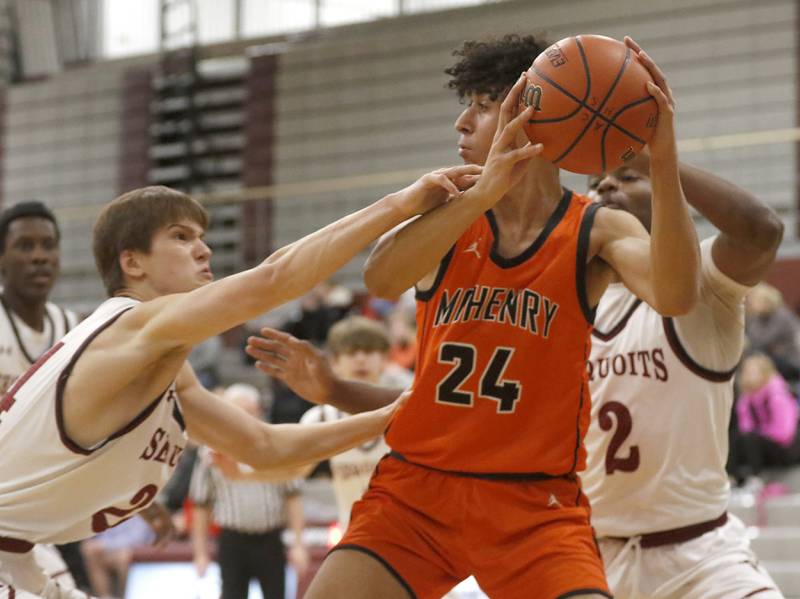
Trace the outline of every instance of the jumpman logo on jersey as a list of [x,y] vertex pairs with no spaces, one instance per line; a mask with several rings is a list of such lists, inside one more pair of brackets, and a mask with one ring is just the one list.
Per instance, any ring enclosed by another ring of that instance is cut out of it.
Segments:
[[478,249],[478,243],[480,240],[473,242],[469,245],[467,249],[462,252],[464,253],[474,253],[480,260],[481,256],[481,255]]
[[549,497],[548,503],[547,506],[549,508],[558,508],[563,507],[562,505],[555,496],[555,495],[551,493]]

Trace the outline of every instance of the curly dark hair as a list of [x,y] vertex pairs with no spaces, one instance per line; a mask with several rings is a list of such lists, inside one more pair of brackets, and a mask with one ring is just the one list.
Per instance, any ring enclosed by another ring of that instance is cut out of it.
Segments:
[[460,57],[459,61],[443,72],[452,77],[446,86],[456,91],[461,100],[473,93],[488,94],[493,101],[501,96],[515,83],[521,72],[527,70],[536,57],[549,45],[542,39],[538,40],[532,35],[521,36],[516,34],[510,34],[498,39],[492,39],[485,41],[466,41],[461,48],[453,52],[454,56]]

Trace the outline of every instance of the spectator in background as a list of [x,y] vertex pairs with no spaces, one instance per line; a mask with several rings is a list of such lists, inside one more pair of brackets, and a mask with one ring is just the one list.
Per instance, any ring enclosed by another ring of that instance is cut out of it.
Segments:
[[155,539],[155,534],[144,520],[140,516],[136,516],[92,538],[81,541],[81,550],[91,584],[93,594],[102,599],[111,599],[115,597],[125,597],[128,572],[133,559],[134,550],[137,546],[151,544]]
[[352,296],[343,288],[326,282],[318,285],[300,299],[300,313],[294,318],[285,323],[282,328],[297,338],[309,341],[319,348],[324,345],[329,329],[347,314],[351,308]]
[[[361,316],[352,316],[338,322],[329,330],[327,347],[333,372],[340,378],[378,385],[397,387],[395,381],[384,378],[390,344],[388,332],[384,326],[378,322]],[[381,436],[369,442],[330,458],[331,471],[340,524],[346,529],[352,504],[360,498],[367,486],[375,466],[389,450]],[[347,415],[331,405],[316,405],[306,412],[300,422],[306,424],[337,420]],[[308,476],[313,469],[313,464],[297,473],[301,476]],[[407,386],[411,381],[409,376],[401,386]]]
[[[318,285],[299,300],[300,312],[278,327],[296,337],[309,342],[318,348],[323,346],[331,327],[348,313],[352,306],[353,296],[346,288],[326,282]],[[312,405],[298,396],[277,379],[272,379],[272,390],[274,397],[270,419],[273,423],[296,423]]]
[[739,382],[742,393],[736,403],[739,433],[734,436],[733,456],[731,462],[731,474],[749,490],[758,491],[763,485],[759,477],[765,467],[784,467],[796,463],[800,457],[800,440],[797,435],[798,419],[800,408],[796,399],[790,392],[786,382],[778,372],[772,360],[766,355],[757,353],[746,358],[741,365]]
[[800,346],[798,340],[800,333],[800,320],[784,303],[780,291],[765,283],[761,283],[748,294],[746,300],[746,335],[749,343],[748,352],[762,352],[773,360],[778,371],[788,381],[795,383],[800,379]]
[[[211,514],[221,529],[217,543],[217,556],[222,578],[222,598],[227,599],[247,599],[250,579],[258,579],[264,599],[283,599],[285,591],[285,567],[287,562],[281,537],[284,527],[288,524],[294,534],[294,543],[289,550],[289,562],[301,575],[307,567],[308,556],[302,542],[304,520],[298,482],[275,484],[276,483],[231,479],[226,477],[220,468],[213,463],[209,453],[202,452],[196,463],[190,486],[190,496],[196,506],[193,512],[192,540],[195,565],[199,576],[203,576],[210,561],[208,549],[208,527]],[[228,388],[223,396],[253,416],[262,417],[258,389],[249,385],[237,384]]]

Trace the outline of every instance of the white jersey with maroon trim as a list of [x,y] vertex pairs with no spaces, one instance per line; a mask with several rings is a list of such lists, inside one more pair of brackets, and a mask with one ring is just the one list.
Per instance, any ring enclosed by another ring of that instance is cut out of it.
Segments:
[[589,459],[581,480],[592,507],[592,522],[598,537],[627,537],[686,526],[718,518],[727,509],[729,485],[725,467],[728,451],[728,425],[733,399],[732,378],[743,348],[744,326],[743,297],[749,289],[728,278],[715,266],[711,254],[714,237],[701,243],[701,294],[697,305],[689,314],[675,318],[662,318],[655,310],[629,293],[621,284],[611,285],[598,306],[589,365],[592,416],[586,442]]
[[9,309],[4,301],[0,297],[0,396],[6,392],[16,378],[23,374],[43,353],[51,347],[77,324],[77,317],[75,313],[49,302],[46,303],[45,309],[44,330],[37,331],[29,326]]
[[83,448],[68,437],[63,425],[62,393],[74,364],[88,344],[127,310],[139,303],[129,298],[109,299],[40,358],[12,387],[0,403],[0,477],[0,541],[11,539],[32,543],[47,542],[64,543],[86,538],[117,524],[147,506],[171,474],[185,445],[186,438],[174,382],[129,424],[92,448]]

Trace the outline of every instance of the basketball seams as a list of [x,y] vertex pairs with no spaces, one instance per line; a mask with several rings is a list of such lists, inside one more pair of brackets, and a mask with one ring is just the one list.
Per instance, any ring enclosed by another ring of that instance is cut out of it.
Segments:
[[[630,109],[649,101],[656,101],[651,96],[638,99],[624,106],[615,113],[612,117],[612,121],[615,121],[621,114]],[[602,172],[606,172],[606,138],[611,130],[610,126],[606,127],[601,136],[601,156]],[[634,134],[628,131],[621,126],[614,123],[617,128],[626,135],[640,144],[645,145],[646,142]]]
[[602,170],[606,170],[609,152],[613,149],[607,146],[612,128],[636,143],[642,145],[646,143],[641,134],[634,134],[628,127],[632,125],[635,129],[637,121],[625,124],[617,122],[621,115],[638,106],[654,100],[650,94],[629,102],[608,116],[602,112],[608,106],[616,91],[622,86],[628,72],[639,72],[628,68],[633,65],[634,57],[630,48],[625,48],[624,57],[605,95],[597,108],[589,105],[588,100],[591,96],[593,84],[586,43],[582,36],[576,36],[570,40],[562,41],[575,43],[575,48],[580,56],[580,65],[574,65],[584,74],[586,85],[583,100],[568,89],[550,77],[535,64],[531,68],[531,74],[540,80],[542,85],[547,85],[560,92],[562,96],[578,104],[576,108],[571,110],[566,115],[541,119],[529,118],[528,126],[560,123],[574,119],[585,107],[589,114],[589,118],[586,124],[578,133],[576,138],[551,162],[558,164],[566,159],[581,144],[590,140],[587,134],[591,131],[591,145],[595,144],[597,130],[604,125],[600,141],[600,157]]
[[[563,153],[553,160],[554,163],[558,163],[568,155],[586,134],[605,106],[621,80],[624,73],[631,61],[631,53],[629,48],[626,48],[625,57],[619,69],[617,74],[606,95],[596,110],[587,106],[588,109],[593,112],[593,116],[589,120],[584,128]],[[575,38],[579,50],[587,72],[589,67],[579,36]],[[604,146],[601,146],[602,171],[605,171],[606,164]],[[587,82],[587,93],[590,88],[592,82]]]

